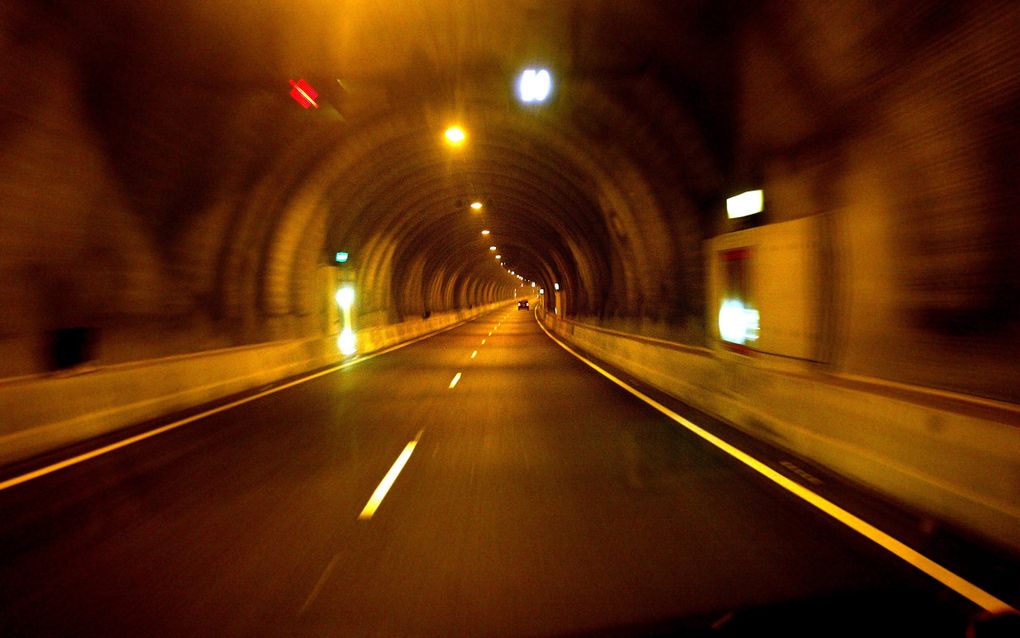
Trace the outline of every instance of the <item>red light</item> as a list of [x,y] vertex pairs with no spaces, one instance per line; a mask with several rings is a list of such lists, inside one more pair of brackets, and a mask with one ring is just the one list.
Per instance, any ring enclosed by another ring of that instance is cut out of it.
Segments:
[[292,89],[289,95],[303,107],[307,109],[310,105],[318,109],[318,104],[314,101],[318,94],[305,80],[301,79],[296,82],[293,80],[289,80]]

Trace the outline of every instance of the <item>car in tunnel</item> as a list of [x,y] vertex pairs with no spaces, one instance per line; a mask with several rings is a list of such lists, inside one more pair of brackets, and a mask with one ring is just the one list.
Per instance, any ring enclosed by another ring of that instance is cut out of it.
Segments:
[[518,310],[529,310],[529,304],[528,300],[522,300],[518,302]]

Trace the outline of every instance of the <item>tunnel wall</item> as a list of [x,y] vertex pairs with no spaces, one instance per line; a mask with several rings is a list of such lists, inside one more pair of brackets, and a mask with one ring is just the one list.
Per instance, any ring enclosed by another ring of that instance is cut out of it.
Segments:
[[913,389],[847,381],[818,374],[770,369],[758,360],[610,330],[541,313],[543,324],[568,344],[742,430],[878,492],[919,513],[974,532],[999,545],[1020,552],[1020,411],[1014,406]]
[[[0,382],[0,465],[23,459],[134,424],[229,396],[308,371],[339,363],[342,359],[334,336],[287,340],[128,363],[96,368],[65,375],[40,375]],[[433,314],[429,318],[367,328],[358,332],[359,353],[368,354],[456,324],[508,304],[500,302],[465,310]]]
[[[1015,367],[1020,359],[1020,222],[1020,176],[1018,172],[1020,95],[1019,3],[994,0],[960,3],[855,1],[838,3],[764,2],[742,30],[737,155],[732,194],[748,188],[763,188],[766,208],[754,224],[771,225],[809,217],[821,218],[818,239],[821,246],[808,265],[818,269],[816,296],[822,307],[812,357],[830,370],[1020,403]],[[720,210],[717,235],[746,229],[748,220],[727,220]]]

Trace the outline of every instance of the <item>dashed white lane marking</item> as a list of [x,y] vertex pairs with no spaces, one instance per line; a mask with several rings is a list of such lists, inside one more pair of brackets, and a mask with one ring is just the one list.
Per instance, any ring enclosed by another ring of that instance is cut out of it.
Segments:
[[359,515],[357,520],[370,520],[383,501],[388,492],[411,456],[424,431],[420,429],[415,438],[408,443],[377,487]]
[[479,351],[475,350],[471,353],[470,357],[471,359],[475,359]]
[[448,387],[451,389],[455,388],[462,376],[462,372],[457,372],[454,376],[450,383]]

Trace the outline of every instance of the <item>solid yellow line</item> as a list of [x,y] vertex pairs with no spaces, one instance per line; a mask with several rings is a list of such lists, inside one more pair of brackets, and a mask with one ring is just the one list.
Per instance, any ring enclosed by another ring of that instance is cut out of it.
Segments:
[[898,557],[989,612],[997,613],[1018,612],[1013,607],[915,550],[823,497],[777,472],[767,465],[705,430],[618,378],[583,356],[549,332],[542,323],[538,322],[541,329],[557,344],[605,377],[674,421],[788,491],[892,553]]
[[462,374],[461,372],[457,372],[450,383],[448,387],[452,390],[457,384],[461,378]]
[[352,366],[432,337],[460,326],[471,320],[466,320],[437,331],[365,356],[360,356],[343,363],[261,392],[196,414],[111,444],[0,482],[0,491],[4,490],[114,451],[215,414],[222,412],[255,400]]
[[375,490],[358,517],[358,520],[367,520],[371,519],[409,459],[415,448],[422,434],[423,430],[418,432],[417,436],[407,444],[396,460]]

